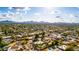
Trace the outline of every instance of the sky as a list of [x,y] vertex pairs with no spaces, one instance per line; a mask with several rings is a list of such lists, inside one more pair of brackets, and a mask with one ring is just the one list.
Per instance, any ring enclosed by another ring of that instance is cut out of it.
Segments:
[[74,23],[79,23],[79,7],[0,7],[0,21],[5,21],[6,20],[19,22],[30,21],[35,21],[40,22],[41,21],[53,23],[56,22],[61,22]]

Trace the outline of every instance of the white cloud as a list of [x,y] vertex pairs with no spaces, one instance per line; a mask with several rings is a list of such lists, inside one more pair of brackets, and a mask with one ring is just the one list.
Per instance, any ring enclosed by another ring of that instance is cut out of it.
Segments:
[[0,16],[0,19],[3,19],[6,18],[1,15]]
[[16,9],[16,11],[21,11],[21,9]]
[[10,18],[13,17],[14,17],[15,13],[14,13],[10,11],[9,10],[7,14],[6,12],[6,16]]
[[26,7],[22,10],[25,14],[29,13],[27,12],[31,10],[31,8],[27,7]]
[[48,11],[55,10],[57,8],[55,7],[44,7],[44,9]]
[[3,13],[1,14],[0,15],[0,19],[7,19],[8,17],[7,18],[7,13]]
[[12,12],[9,11],[5,13],[0,13],[0,19],[10,19],[14,18],[14,15],[16,15]]
[[32,9],[28,7],[22,8],[18,7],[20,8],[16,8],[16,14],[22,14],[20,13],[27,14],[28,11]]
[[55,14],[55,11],[51,11],[50,14]]
[[24,11],[25,14],[27,14],[27,11]]
[[75,16],[71,14],[70,15],[69,13],[69,17],[72,18]]
[[61,14],[61,11],[57,10],[53,10],[48,12],[50,13],[48,14]]
[[11,10],[12,8],[13,7],[9,7],[7,8]]
[[8,11],[8,14],[10,14],[14,15],[14,13],[10,11]]
[[76,18],[75,15],[71,14],[67,15],[70,17],[68,18]]
[[16,14],[20,14],[19,10],[18,12],[17,10]]
[[22,10],[24,11],[28,11],[32,9],[29,7],[26,7]]
[[39,16],[41,14],[39,13],[34,13],[34,15]]

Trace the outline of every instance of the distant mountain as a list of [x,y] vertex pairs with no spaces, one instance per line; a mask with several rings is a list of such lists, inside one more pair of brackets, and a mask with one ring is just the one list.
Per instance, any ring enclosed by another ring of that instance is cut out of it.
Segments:
[[79,25],[79,23],[70,23],[60,22],[52,23],[41,21],[40,22],[34,21],[30,21],[22,22],[18,22],[6,20],[4,21],[0,21],[0,24],[49,24],[59,26],[68,26]]
[[48,24],[48,22],[39,21],[41,22],[34,21],[30,21],[22,22],[18,22],[6,20],[4,21],[0,21],[0,24],[10,24],[14,23],[19,24]]
[[60,26],[79,26],[79,23],[68,23],[62,22],[58,22],[56,23],[52,23],[53,25]]
[[25,21],[27,22],[23,22],[21,23],[28,24],[48,24],[50,22],[39,21],[41,22],[33,21]]
[[0,21],[0,24],[7,24],[16,23],[13,21],[6,20],[4,21]]

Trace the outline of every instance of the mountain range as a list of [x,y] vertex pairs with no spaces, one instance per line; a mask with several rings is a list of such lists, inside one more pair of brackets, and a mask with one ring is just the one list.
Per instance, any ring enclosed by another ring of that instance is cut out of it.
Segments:
[[22,22],[18,22],[6,20],[4,21],[0,21],[0,24],[50,24],[60,26],[64,25],[62,26],[67,25],[65,26],[75,25],[79,25],[79,23],[71,23],[59,22],[52,23],[48,22],[40,21],[41,22],[34,21],[30,21]]
[[7,24],[5,23],[9,24],[14,23],[19,24],[17,23],[24,24],[48,24],[50,22],[39,21],[41,22],[34,21],[30,21],[22,22],[18,22],[6,20],[4,21],[0,21],[0,24]]

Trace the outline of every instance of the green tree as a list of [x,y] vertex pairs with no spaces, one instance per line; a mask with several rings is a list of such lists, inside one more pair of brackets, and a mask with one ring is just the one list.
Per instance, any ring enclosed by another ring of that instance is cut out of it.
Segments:
[[43,30],[42,34],[42,38],[40,39],[44,39],[45,32]]
[[38,40],[39,36],[38,34],[35,34],[35,37],[33,41],[34,42]]

